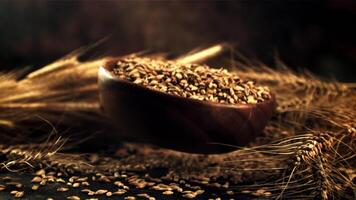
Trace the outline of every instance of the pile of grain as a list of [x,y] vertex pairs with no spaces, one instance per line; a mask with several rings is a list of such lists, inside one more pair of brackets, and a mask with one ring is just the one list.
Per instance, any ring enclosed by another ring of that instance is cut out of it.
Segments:
[[205,65],[191,64],[182,64],[172,61],[164,61],[147,58],[127,57],[118,61],[115,67],[112,68],[112,73],[121,79],[125,80],[156,90],[166,93],[183,97],[218,103],[229,104],[254,104],[271,98],[270,92],[268,87],[256,86],[254,82],[241,80],[236,73],[229,72],[225,69],[214,69]]

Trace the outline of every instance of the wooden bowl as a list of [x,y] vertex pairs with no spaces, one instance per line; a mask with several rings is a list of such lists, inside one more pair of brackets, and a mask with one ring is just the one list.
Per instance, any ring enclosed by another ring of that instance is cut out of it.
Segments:
[[99,69],[98,80],[101,106],[103,111],[118,130],[113,136],[113,138],[127,139],[138,142],[150,143],[159,146],[186,152],[195,153],[218,153],[227,152],[235,149],[225,145],[219,145],[219,143],[237,146],[244,146],[259,136],[275,110],[276,105],[274,95],[271,99],[255,104],[235,104],[233,105],[214,103],[187,98],[164,93],[124,80],[120,79],[111,73],[111,69],[115,66],[118,60],[111,60]]

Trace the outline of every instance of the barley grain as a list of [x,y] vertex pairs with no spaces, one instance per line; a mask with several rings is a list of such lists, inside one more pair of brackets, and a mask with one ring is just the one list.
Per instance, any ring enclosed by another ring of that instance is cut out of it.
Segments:
[[80,197],[76,196],[70,196],[66,198],[69,200],[80,200]]
[[69,190],[70,189],[65,187],[61,187],[56,190],[60,192],[65,192]]
[[39,189],[39,185],[34,185],[30,188],[33,190],[38,190]]

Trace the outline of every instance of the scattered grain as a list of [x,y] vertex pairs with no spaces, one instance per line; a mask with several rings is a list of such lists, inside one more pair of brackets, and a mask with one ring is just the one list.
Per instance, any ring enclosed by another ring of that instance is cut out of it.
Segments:
[[70,196],[66,198],[69,200],[80,200],[80,197],[76,196]]
[[161,194],[168,195],[173,195],[175,193],[173,191],[167,190],[169,191],[165,191]]
[[65,192],[69,190],[70,189],[65,187],[61,187],[56,190],[60,192]]
[[38,190],[39,189],[39,185],[34,185],[30,188],[33,190]]
[[104,189],[100,189],[96,191],[95,194],[100,195],[105,194],[109,191]]
[[33,178],[31,182],[36,183],[40,183],[42,180],[42,178],[37,176]]

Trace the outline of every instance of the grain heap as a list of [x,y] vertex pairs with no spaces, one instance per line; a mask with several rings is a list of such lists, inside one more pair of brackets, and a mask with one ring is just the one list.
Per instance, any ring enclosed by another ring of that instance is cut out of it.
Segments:
[[112,69],[112,72],[121,79],[125,80],[156,90],[166,93],[183,97],[218,103],[229,104],[254,104],[271,98],[270,92],[267,87],[256,86],[253,81],[243,81],[234,73],[229,72],[225,69],[214,69],[205,65],[191,64],[182,64],[172,61],[153,60],[149,58],[127,57],[126,58],[120,59]]

